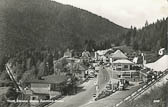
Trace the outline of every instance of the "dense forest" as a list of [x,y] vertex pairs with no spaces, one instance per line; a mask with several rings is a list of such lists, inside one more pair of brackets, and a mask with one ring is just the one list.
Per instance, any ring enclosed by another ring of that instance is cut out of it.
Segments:
[[[146,51],[157,51],[162,47],[166,47],[167,42],[166,35],[168,27],[168,18],[160,20],[152,24],[148,24],[148,21],[143,28],[139,29],[135,27],[131,27],[129,30],[113,23],[108,20],[96,15],[86,11],[67,5],[63,5],[53,1],[47,0],[0,0],[0,53],[0,71],[4,71],[4,64],[9,60],[13,61],[17,65],[16,70],[20,76],[24,73],[29,70],[38,74],[36,75],[42,75],[39,73],[46,71],[45,63],[50,63],[51,73],[53,64],[53,59],[57,59],[61,57],[64,51],[68,48],[74,51],[80,51],[87,50],[91,51],[110,48],[112,46],[125,45],[133,47],[133,49],[137,50]],[[4,72],[1,73],[2,77],[6,77],[5,76]]]
[[130,46],[135,50],[146,51],[157,52],[160,48],[164,48],[167,49],[168,47],[168,18],[164,18],[160,20],[158,20],[154,23],[150,24],[149,25],[147,20],[144,26],[144,27],[138,29],[135,27],[130,26],[132,27],[126,31],[128,32],[126,32],[116,37],[115,40],[118,40],[115,42],[114,43],[112,39],[104,40],[97,44],[96,45],[96,40],[86,40],[85,43],[84,43],[88,50],[92,50],[93,47],[95,50],[102,49],[107,49],[115,45],[117,46],[121,45],[125,45]]
[[[58,59],[63,56],[63,52],[68,48],[74,51],[83,51],[84,49],[91,50],[101,48],[96,45],[103,42],[100,42],[109,39],[115,41],[115,38],[127,31],[127,29],[113,23],[108,20],[96,15],[86,11],[70,6],[61,4],[53,1],[47,0],[0,0],[0,79],[3,80],[9,79],[8,75],[5,71],[5,64],[9,61],[12,65],[13,72],[16,74],[16,79],[24,81],[28,78],[39,78],[42,76],[51,74],[54,72],[53,67],[53,60]],[[59,66],[65,71],[63,62],[67,62],[64,59]]]
[[0,21],[1,19],[0,26],[0,32],[1,30],[0,39],[1,43],[0,48],[5,54],[14,54],[20,51],[24,50],[28,48],[36,48],[49,47],[58,50],[65,50],[68,48],[78,50],[83,49],[85,40],[94,40],[98,42],[109,39],[115,41],[115,38],[121,34],[127,31],[127,29],[113,23],[106,19],[84,10],[67,5],[64,5],[53,1],[47,0],[0,0]]
[[132,26],[131,28],[123,37],[122,35],[123,40],[123,44],[125,44],[129,46],[132,46],[135,50],[150,51],[157,51],[161,48],[165,48],[166,49],[168,41],[168,18],[163,18],[162,20],[158,20],[154,23],[150,24],[148,24],[147,20],[144,27],[140,29],[138,29],[135,27],[133,28]]
[[[114,45],[124,45],[131,46],[134,50],[149,51],[155,52],[159,50],[161,48],[165,48],[165,50],[168,46],[167,47],[168,41],[168,18],[162,18],[164,19],[158,20],[154,23],[150,24],[149,25],[147,20],[143,28],[137,29],[136,27],[132,27],[125,33],[119,36],[117,39],[118,43]],[[105,40],[101,44],[100,43],[98,47],[104,49],[111,47],[112,42],[109,40]]]

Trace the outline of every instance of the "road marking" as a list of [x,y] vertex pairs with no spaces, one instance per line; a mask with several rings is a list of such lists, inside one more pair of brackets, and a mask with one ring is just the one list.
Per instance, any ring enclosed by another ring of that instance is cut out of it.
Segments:
[[128,100],[130,97],[131,96],[129,96],[125,98],[124,101]]
[[120,102],[117,104],[116,103],[116,107],[117,107],[124,102],[122,101]]
[[54,100],[57,102],[64,102],[64,100]]
[[143,88],[146,88],[147,86],[148,85],[144,85]]
[[129,99],[125,98],[124,101],[128,100]]
[[141,88],[137,90],[139,91],[138,92],[142,90],[142,88]]
[[120,104],[119,105],[123,103],[123,101],[122,101],[118,103]]
[[138,92],[135,92],[130,95],[133,96]]
[[151,80],[150,82],[147,84],[151,84]]
[[116,104],[116,107],[120,106],[118,105],[120,104]]
[[117,107],[123,103],[123,101],[120,101],[119,103],[114,106],[115,107]]

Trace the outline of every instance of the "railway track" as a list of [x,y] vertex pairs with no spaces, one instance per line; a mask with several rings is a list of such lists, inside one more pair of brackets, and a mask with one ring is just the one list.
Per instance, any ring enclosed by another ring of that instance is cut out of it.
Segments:
[[114,106],[112,107],[118,107],[122,104],[127,103],[125,102],[130,102],[136,100],[150,88],[156,84],[156,83],[162,79],[167,75],[168,75],[167,71],[165,74],[160,74],[155,81],[155,79],[153,79],[146,84],[144,85],[136,91],[132,93],[132,94],[128,96],[124,99],[118,103]]

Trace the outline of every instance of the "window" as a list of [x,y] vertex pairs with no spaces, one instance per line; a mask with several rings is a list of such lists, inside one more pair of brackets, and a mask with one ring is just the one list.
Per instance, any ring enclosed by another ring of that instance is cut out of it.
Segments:
[[124,65],[124,68],[128,68],[128,65]]
[[31,100],[37,100],[38,98],[38,96],[31,96]]

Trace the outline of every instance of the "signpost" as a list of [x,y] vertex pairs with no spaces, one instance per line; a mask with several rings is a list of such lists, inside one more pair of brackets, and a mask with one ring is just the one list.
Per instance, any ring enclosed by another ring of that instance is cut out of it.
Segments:
[[167,43],[166,41],[167,45],[166,50],[167,51],[166,54],[168,54],[168,23],[167,25],[167,33],[166,38],[167,36]]

